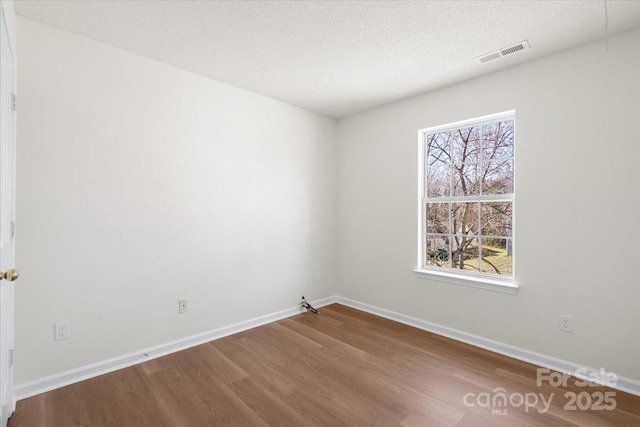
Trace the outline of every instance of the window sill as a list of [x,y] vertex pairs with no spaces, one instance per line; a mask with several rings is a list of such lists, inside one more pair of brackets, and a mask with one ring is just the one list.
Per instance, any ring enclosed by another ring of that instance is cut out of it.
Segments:
[[508,280],[494,280],[486,278],[482,278],[444,272],[421,269],[417,269],[413,271],[418,278],[432,280],[483,289],[508,294],[516,295],[518,290],[518,286],[514,281]]

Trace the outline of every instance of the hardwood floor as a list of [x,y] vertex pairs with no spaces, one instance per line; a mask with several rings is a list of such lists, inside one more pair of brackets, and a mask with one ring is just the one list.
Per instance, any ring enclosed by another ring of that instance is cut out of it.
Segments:
[[[553,387],[546,381],[538,388],[535,366],[340,305],[335,304],[321,309],[319,314],[305,313],[112,373],[20,401],[8,427],[134,426],[405,426],[640,426],[640,397],[603,387],[578,387],[572,377],[565,387]],[[615,410],[565,410],[564,405],[571,402],[564,393],[585,393],[575,404],[597,403],[599,393],[614,392]],[[505,406],[482,406],[500,392],[501,387],[513,404]],[[532,404],[529,408],[521,403],[520,396]],[[551,404],[546,411],[540,395]]]

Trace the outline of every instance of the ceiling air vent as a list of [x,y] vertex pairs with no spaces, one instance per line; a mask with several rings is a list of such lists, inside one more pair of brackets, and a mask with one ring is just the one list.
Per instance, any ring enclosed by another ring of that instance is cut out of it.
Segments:
[[523,50],[529,49],[528,43],[526,40],[504,48],[481,56],[476,58],[481,63],[485,63]]

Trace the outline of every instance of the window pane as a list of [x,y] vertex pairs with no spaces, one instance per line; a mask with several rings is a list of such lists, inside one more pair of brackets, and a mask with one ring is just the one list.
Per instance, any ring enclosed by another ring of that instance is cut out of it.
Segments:
[[511,239],[486,238],[482,238],[482,271],[489,274],[504,275],[512,276],[513,262],[511,248]]
[[480,166],[474,163],[467,164],[457,164],[453,166],[453,188],[454,196],[476,196],[480,194],[479,176]]
[[513,120],[508,120],[506,121],[496,122],[484,125],[483,128],[483,140],[482,138],[483,147],[482,151],[484,160],[489,160],[501,158],[511,158],[515,155],[513,154],[514,138],[514,124]]
[[450,194],[450,185],[451,173],[450,166],[440,166],[436,167],[432,167],[428,168],[427,173],[426,185],[427,189],[427,197],[448,197]]
[[449,259],[449,244],[448,237],[444,236],[432,236],[428,235],[426,239],[426,260],[425,264],[428,266],[447,267],[448,268],[450,264]]
[[451,243],[451,256],[452,268],[457,269],[461,269],[473,271],[478,271],[478,240],[476,237],[468,236],[453,236],[453,239]]
[[481,234],[484,236],[502,236],[509,237],[511,232],[512,220],[512,202],[483,202],[481,205]]
[[450,163],[450,146],[451,132],[441,132],[443,133],[438,133],[427,135],[427,166],[436,166]]
[[451,158],[454,163],[476,162],[480,160],[481,146],[481,127],[472,127],[468,128],[464,128],[452,131],[451,144]]
[[491,160],[484,163],[482,190],[482,194],[504,194],[513,193],[513,159],[503,160]]
[[475,202],[466,203],[451,203],[452,234],[466,235],[467,234],[478,234],[478,204]]
[[427,217],[426,232],[429,233],[445,234],[449,233],[449,203],[427,203],[426,209]]

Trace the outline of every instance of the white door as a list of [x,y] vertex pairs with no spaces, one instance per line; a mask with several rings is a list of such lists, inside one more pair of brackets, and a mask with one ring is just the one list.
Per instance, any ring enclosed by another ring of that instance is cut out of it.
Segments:
[[13,309],[14,287],[13,281],[18,275],[7,270],[14,269],[15,201],[15,130],[16,124],[15,101],[16,86],[15,73],[15,30],[8,14],[7,3],[2,0],[0,10],[0,427],[5,427],[8,419],[15,409],[15,403],[13,393],[13,345],[14,313]]

